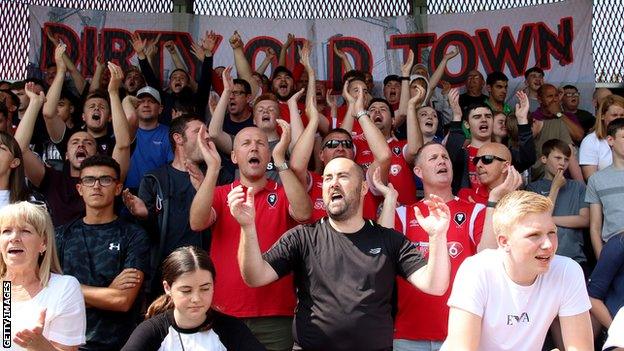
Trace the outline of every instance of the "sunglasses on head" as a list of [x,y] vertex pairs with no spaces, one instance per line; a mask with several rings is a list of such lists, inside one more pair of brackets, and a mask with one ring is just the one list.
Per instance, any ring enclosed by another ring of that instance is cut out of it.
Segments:
[[333,140],[329,140],[324,144],[323,148],[328,148],[332,149],[336,148],[340,145],[341,145],[345,148],[350,149],[353,147],[353,142],[350,140],[337,140],[331,139]]
[[487,165],[491,164],[494,160],[502,161],[500,162],[504,162],[508,161],[500,157],[493,155],[481,155],[483,156],[478,156],[474,157],[472,161],[475,166],[477,165],[480,160],[484,165]]

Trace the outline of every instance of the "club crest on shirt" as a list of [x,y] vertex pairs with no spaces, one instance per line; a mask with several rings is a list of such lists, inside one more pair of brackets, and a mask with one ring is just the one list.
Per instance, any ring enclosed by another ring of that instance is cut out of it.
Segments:
[[454,215],[454,222],[459,226],[460,226],[465,222],[466,218],[466,214],[462,212],[459,212]]
[[276,202],[277,204],[278,197],[276,193],[271,193],[267,195],[267,200],[268,204],[272,207],[275,207]]
[[392,148],[392,152],[397,156],[399,156],[401,153],[401,148],[397,146],[396,146]]
[[322,198],[317,198],[314,203],[314,209],[317,210],[325,210],[325,206]]
[[400,165],[396,164],[392,164],[390,168],[390,174],[394,176],[396,176],[400,173],[401,169],[402,169]]

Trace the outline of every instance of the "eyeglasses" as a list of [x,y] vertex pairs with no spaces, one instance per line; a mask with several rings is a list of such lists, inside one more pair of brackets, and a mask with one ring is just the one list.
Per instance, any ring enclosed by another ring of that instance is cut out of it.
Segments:
[[113,184],[117,179],[111,176],[109,176],[105,175],[105,176],[96,177],[90,176],[88,176],[81,178],[81,184],[88,187],[94,187],[96,182],[99,182],[100,186],[105,187],[107,187]]
[[231,94],[233,96],[238,96],[236,97],[246,95],[248,94],[244,91],[231,91],[230,95]]
[[344,146],[343,147],[348,149],[352,149],[354,143],[350,140],[339,140],[331,139],[333,140],[329,140],[324,144],[323,148],[328,148],[332,149],[336,148],[340,145]]
[[484,165],[489,165],[489,164],[493,163],[494,159],[502,162],[508,161],[500,157],[493,155],[481,155],[483,156],[478,156],[474,157],[472,161],[475,166],[477,165],[480,160]]
[[580,96],[580,93],[579,92],[576,92],[572,93],[565,93],[563,94],[567,97],[576,97]]

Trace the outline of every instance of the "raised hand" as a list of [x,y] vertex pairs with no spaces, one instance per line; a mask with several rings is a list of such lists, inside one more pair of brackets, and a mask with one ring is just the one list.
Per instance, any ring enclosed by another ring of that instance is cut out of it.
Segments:
[[230,209],[230,213],[237,221],[241,227],[255,225],[255,216],[254,195],[253,188],[249,187],[245,195],[242,185],[239,185],[231,190],[227,197],[227,203]]
[[195,42],[192,42],[191,45],[191,51],[196,58],[202,62],[206,54],[205,49],[204,51],[203,46]]
[[45,33],[46,35],[56,48],[61,42],[57,37],[53,36],[51,32],[48,30],[46,30]]
[[243,43],[240,34],[237,32],[239,31],[234,31],[234,32],[231,37],[230,36],[229,42],[233,50],[234,49],[242,49],[243,45]]
[[354,113],[358,113],[361,111],[365,110],[364,101],[364,96],[365,94],[363,90],[359,90],[356,97],[354,107]]
[[518,171],[510,164],[507,169],[507,175],[503,183],[500,184],[491,190],[489,194],[489,200],[495,202],[499,201],[502,197],[511,192],[517,190],[521,186],[523,181],[522,177]]
[[158,43],[160,39],[161,35],[162,34],[158,34],[156,38],[152,40],[147,41],[144,50],[145,55],[149,57],[153,57],[158,51],[158,49],[156,43]]
[[67,67],[66,64],[63,59],[63,55],[65,54],[66,50],[66,45],[62,43],[61,43],[56,46],[54,57],[55,63],[57,67],[57,70],[62,70],[63,72],[67,71]]
[[566,183],[566,178],[565,178],[563,170],[558,170],[554,177],[553,178],[552,182],[551,189],[557,189],[557,190],[563,187]]
[[45,92],[41,91],[37,93],[37,89],[35,83],[33,82],[27,82],[24,89],[26,94],[30,101],[30,103],[37,103],[43,105],[44,102],[45,104]]
[[210,56],[215,53],[214,52],[217,44],[218,38],[217,34],[213,31],[212,30],[210,31],[206,31],[204,38],[202,38],[201,44],[206,56]]
[[346,58],[346,54],[341,48],[340,50],[334,42],[333,47],[334,53],[342,60],[344,60]]
[[131,36],[131,40],[132,46],[134,50],[137,54],[145,54],[145,48],[147,44],[147,40],[146,39],[142,39],[138,33],[139,32],[134,32]]
[[459,104],[459,90],[456,88],[452,88],[448,93],[448,98],[451,109],[453,113],[453,121],[461,121],[462,119],[462,110],[460,105]]
[[346,80],[348,81],[344,82],[342,93],[342,95],[345,100],[348,104],[355,104],[356,100],[355,97],[354,97],[349,93],[348,88],[351,81],[352,80]]
[[326,102],[329,107],[333,109],[337,109],[337,100],[335,96],[335,95],[332,94],[333,90],[332,89],[328,89],[326,93]]
[[169,40],[164,43],[164,47],[171,53],[174,53],[176,46],[174,41],[170,40]]
[[428,217],[424,217],[418,207],[414,205],[414,214],[421,228],[426,231],[430,238],[433,237],[446,236],[450,220],[450,211],[448,207],[441,198],[435,195],[431,194],[429,199],[423,201],[425,205],[427,205],[429,212]]
[[197,192],[199,188],[205,177],[204,175],[199,168],[194,162],[188,160],[186,161],[185,162],[185,166],[189,174],[191,183]]
[[451,88],[451,84],[449,82],[442,80],[441,79],[440,84],[442,87],[441,95],[447,95],[449,92]]
[[202,125],[197,135],[197,144],[208,167],[208,170],[215,171],[219,171],[221,164],[221,159],[216,147],[214,143],[209,139],[206,127]]
[[310,51],[311,53],[310,42],[307,40],[305,40],[301,49],[300,50],[300,61],[303,66],[307,69],[311,67],[310,64]]
[[401,68],[401,72],[403,77],[408,77],[410,74],[410,72],[414,62],[414,52],[410,49],[406,60],[402,66]]
[[291,46],[295,38],[295,35],[292,33],[288,33],[287,38],[287,40],[283,43],[282,47],[285,48],[287,48]]
[[110,72],[110,78],[108,87],[108,91],[111,92],[115,92],[119,91],[119,88],[122,83],[124,77],[123,72],[123,71],[120,67],[115,64],[111,62],[108,62],[108,68]]
[[459,49],[457,46],[453,46],[451,50],[443,56],[443,59],[449,60],[454,57],[458,55],[459,53]]
[[379,167],[376,167],[373,174],[373,184],[377,190],[381,193],[384,198],[387,198],[391,196],[395,199],[398,198],[398,192],[390,182],[386,186],[381,179],[381,171]]
[[529,100],[527,95],[524,91],[520,90],[516,92],[516,97],[518,101],[515,107],[515,115],[518,121],[518,124],[528,124],[528,119],[529,105],[530,107]]
[[233,79],[231,75],[232,67],[233,66],[228,66],[223,70],[222,75],[223,87],[224,85],[224,90],[230,91],[233,89],[234,85]]
[[276,121],[279,126],[281,130],[280,140],[275,146],[272,152],[273,159],[275,163],[279,164],[284,162],[286,158],[285,156],[291,141],[291,129],[289,124],[285,120],[281,119],[277,119]]
[[425,89],[421,86],[417,84],[416,84],[414,88],[415,90],[415,94],[408,102],[408,106],[415,109],[420,106],[421,106],[423,101],[424,101],[426,94],[426,93]]
[[288,100],[287,102],[290,103],[294,103],[296,104],[304,93],[305,93],[306,88],[302,88],[291,96]]
[[128,209],[132,215],[138,218],[143,219],[147,218],[148,214],[148,210],[143,200],[138,197],[130,192],[129,189],[125,189],[122,193],[122,199],[124,204]]
[[267,59],[271,61],[275,59],[277,55],[274,49],[270,47],[266,47],[264,51]]

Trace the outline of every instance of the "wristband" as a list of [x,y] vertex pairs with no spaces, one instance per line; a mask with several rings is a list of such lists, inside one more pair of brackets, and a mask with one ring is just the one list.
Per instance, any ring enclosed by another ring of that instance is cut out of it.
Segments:
[[364,110],[357,112],[355,116],[354,115],[355,120],[358,120],[365,115],[368,115],[368,111],[367,110]]
[[286,161],[280,165],[276,165],[277,170],[278,168],[278,173],[285,171],[289,169],[288,163]]
[[486,208],[487,207],[494,208],[497,204],[497,202],[493,201],[488,201],[487,204]]
[[403,76],[399,78],[401,82],[402,81],[409,81],[410,79],[410,77],[408,76]]

